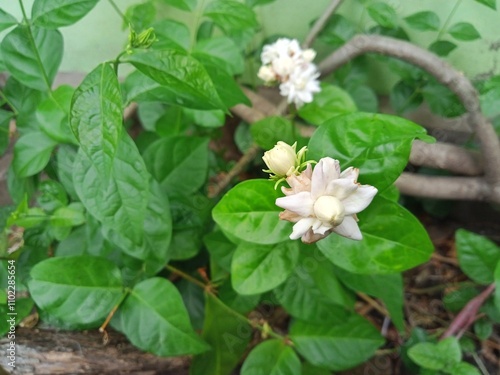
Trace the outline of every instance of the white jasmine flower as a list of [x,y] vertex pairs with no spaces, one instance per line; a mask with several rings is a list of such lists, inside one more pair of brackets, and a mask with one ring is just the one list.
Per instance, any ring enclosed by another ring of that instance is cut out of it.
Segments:
[[351,167],[341,173],[339,162],[331,158],[327,157],[321,159],[313,170],[310,165],[298,176],[292,175],[287,178],[290,188],[281,188],[286,197],[276,199],[276,205],[285,209],[280,215],[280,219],[290,221],[295,223],[290,239],[302,238],[304,243],[313,243],[334,232],[342,236],[356,240],[362,240],[362,235],[358,227],[356,214],[365,209],[371,202],[378,189],[368,185],[360,185],[357,181],[359,170]]
[[310,103],[313,99],[313,93],[321,92],[320,84],[318,80],[319,74],[313,64],[309,64],[304,68],[295,69],[295,71],[291,73],[289,79],[285,82],[280,84],[280,93],[282,96],[286,96],[289,103],[295,103],[298,109],[305,103]]
[[297,40],[293,40],[286,38],[279,38],[276,42],[270,45],[264,46],[263,51],[261,55],[261,60],[263,64],[268,64],[277,59],[288,57],[295,57],[296,59],[300,58],[302,51],[299,44]]
[[280,141],[270,150],[265,152],[262,158],[269,169],[271,173],[275,174],[277,176],[287,176],[289,172],[293,171],[295,169],[297,156],[296,153],[296,142],[291,146],[284,142]]
[[265,65],[261,66],[258,73],[258,77],[264,81],[264,82],[268,83],[272,82],[276,80],[276,74],[274,70],[270,67]]
[[303,51],[302,55],[305,61],[310,62],[312,62],[316,56],[316,52],[312,49],[308,49]]

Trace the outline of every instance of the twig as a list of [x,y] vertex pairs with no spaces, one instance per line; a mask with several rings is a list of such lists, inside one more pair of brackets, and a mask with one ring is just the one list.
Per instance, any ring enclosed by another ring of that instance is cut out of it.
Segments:
[[332,0],[330,4],[323,14],[320,16],[314,24],[309,33],[305,39],[302,45],[303,48],[309,48],[313,43],[318,35],[324,27],[332,15],[338,7],[341,4],[342,0]]
[[405,194],[422,197],[441,199],[486,201],[490,196],[490,189],[488,184],[483,178],[471,177],[451,177],[431,176],[419,175],[407,172],[403,172],[400,177],[396,180],[396,186]]
[[477,92],[469,80],[460,72],[434,54],[426,50],[407,42],[388,37],[372,35],[360,35],[355,37],[334,52],[318,65],[322,75],[326,75],[358,56],[372,52],[399,58],[423,69],[429,73],[458,96],[468,113],[469,121],[473,124],[475,132],[480,142],[485,165],[485,177],[489,184],[484,187],[490,190],[487,198],[500,203],[500,142],[490,122],[482,115]]
[[448,328],[441,337],[441,339],[453,336],[460,338],[462,335],[474,322],[479,309],[488,297],[492,294],[495,289],[495,284],[491,284],[480,294],[474,298],[470,300],[467,304],[454,319]]

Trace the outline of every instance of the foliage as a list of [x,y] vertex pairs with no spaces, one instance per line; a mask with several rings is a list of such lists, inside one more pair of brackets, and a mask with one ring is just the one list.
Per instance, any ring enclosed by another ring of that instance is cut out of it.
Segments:
[[[16,119],[14,158],[9,171],[9,189],[14,204],[0,210],[0,239],[2,294],[8,287],[13,263],[16,267],[16,289],[25,292],[12,304],[8,296],[0,300],[0,311],[17,311],[16,324],[29,314],[34,304],[46,323],[60,328],[105,330],[108,324],[125,335],[137,348],[161,356],[193,355],[192,374],[229,374],[243,361],[241,374],[321,374],[348,369],[368,360],[386,341],[379,331],[354,308],[356,294],[367,294],[383,301],[397,329],[404,335],[402,272],[428,261],[434,248],[420,221],[399,203],[394,184],[407,165],[413,140],[433,141],[424,128],[401,117],[376,114],[376,95],[366,83],[362,60],[338,70],[311,101],[287,116],[268,116],[251,125],[243,140],[269,150],[279,141],[308,148],[309,165],[328,157],[338,160],[343,168],[359,168],[359,184],[374,186],[379,192],[371,204],[357,216],[363,239],[358,241],[332,234],[313,244],[290,239],[293,224],[280,218],[276,200],[283,197],[283,192],[256,168],[249,171],[250,178],[234,184],[222,194],[212,194],[219,177],[230,171],[232,165],[214,145],[227,130],[224,126],[230,107],[251,103],[239,84],[246,63],[256,53],[253,39],[260,26],[254,9],[273,0],[214,0],[206,4],[192,0],[163,0],[166,5],[197,14],[194,31],[176,20],[157,19],[157,1],[148,0],[124,10],[124,25],[130,29],[129,43],[114,61],[104,61],[87,74],[78,87],[53,87],[63,54],[63,38],[58,29],[76,23],[99,2],[35,0],[30,14],[22,6],[23,18],[20,22],[0,8],[0,29],[7,31],[0,45],[2,68],[10,75],[0,95],[4,107],[0,111],[0,152],[5,153],[10,139],[9,121]],[[422,71],[391,60],[401,78],[390,93],[393,106],[399,115],[426,100],[435,112],[451,117],[464,112],[454,95]],[[499,251],[496,245],[476,235],[460,230],[457,235],[458,256],[465,274],[478,284],[500,283]],[[463,361],[457,338],[417,344],[408,350],[408,357],[420,368],[456,374],[475,374],[473,367]],[[429,49],[444,57],[456,47],[442,36],[468,41],[481,37],[472,24],[461,22],[444,29],[437,15],[430,11],[423,11],[403,18],[410,28],[440,33]],[[335,15],[324,28],[319,40],[337,48],[354,35],[355,29],[345,17]],[[362,4],[382,34],[400,29],[396,10],[384,2]],[[286,334],[271,325],[271,314],[255,320],[248,312],[264,304],[287,311]],[[493,103],[499,92],[499,80],[491,80],[482,87],[481,105],[494,116],[500,115]],[[124,126],[123,111],[135,102],[140,124]],[[477,335],[487,336],[490,323],[477,323]],[[254,329],[261,333],[257,346],[248,347]],[[132,70],[121,83],[118,72],[124,64]],[[314,128],[312,136],[299,135],[300,127]],[[296,173],[303,172],[307,162],[298,164]],[[3,321],[0,333],[10,332]],[[493,9],[494,2],[478,1]],[[498,291],[494,303],[500,305]]]

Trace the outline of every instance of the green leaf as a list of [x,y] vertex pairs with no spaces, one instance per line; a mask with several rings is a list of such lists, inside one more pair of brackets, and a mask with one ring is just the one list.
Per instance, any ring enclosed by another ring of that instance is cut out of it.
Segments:
[[500,248],[487,238],[465,230],[459,229],[456,233],[456,243],[458,259],[462,270],[466,275],[476,282],[484,285],[491,284],[494,280],[494,276],[495,268],[500,260]]
[[279,219],[279,212],[281,209],[275,205],[275,200],[283,194],[273,188],[274,184],[272,181],[257,179],[245,181],[237,185],[225,194],[213,210],[212,214],[215,221],[223,231],[244,241],[262,244],[273,244],[286,241],[291,233],[291,227],[289,223]]
[[353,37],[356,33],[356,26],[349,20],[343,16],[339,14],[334,14],[329,20],[319,35],[319,40],[325,43],[333,46],[338,47],[342,45]]
[[253,8],[254,7],[263,5],[271,3],[275,1],[276,0],[245,0],[245,3],[249,6]]
[[129,104],[132,102],[161,102],[177,106],[177,96],[174,91],[170,90],[168,87],[160,85],[159,83],[138,71],[135,71],[128,75],[123,84],[123,88],[125,93],[125,103]]
[[500,109],[497,104],[500,100],[500,76],[493,76],[484,82],[480,90],[480,98],[481,108],[484,115],[490,118],[492,118],[500,115]]
[[34,25],[50,29],[54,29],[60,27],[67,26],[75,23],[86,15],[91,10],[92,10],[99,0],[36,0],[33,4],[31,15],[32,21]]
[[329,370],[312,365],[311,364],[307,362],[303,362],[302,365],[302,375],[331,375],[331,373]]
[[249,324],[239,319],[232,314],[218,302],[214,296],[206,294],[205,318],[202,336],[205,341],[212,347],[212,350],[194,357],[190,370],[190,375],[227,375],[236,367],[245,351],[252,336],[252,330]]
[[424,128],[402,118],[386,115],[362,113],[353,113],[335,117],[316,130],[309,143],[308,158],[316,160],[328,156],[339,160],[342,169],[352,166],[360,169],[359,181],[364,184],[369,184],[378,188],[380,192],[392,185],[407,165],[412,142],[416,137],[427,141],[432,138],[427,136]]
[[290,145],[292,145],[295,141],[293,123],[281,116],[270,116],[256,122],[251,125],[250,130],[252,137],[257,145],[266,150],[270,150],[276,145],[278,141],[282,141]]
[[[0,313],[7,318],[0,320],[0,335],[4,336],[8,333],[10,334],[3,338],[5,340],[9,339],[14,339],[15,335],[15,332],[10,332],[11,328],[10,322],[8,321],[10,318],[14,318],[16,327],[22,320],[28,316],[29,316],[33,309],[34,303],[32,298],[24,298],[16,297],[15,303],[15,307],[11,305],[4,304],[0,304]],[[16,315],[10,317],[7,313],[11,312],[11,307],[14,307]],[[4,298],[8,298],[5,294],[5,289],[2,289],[2,291],[5,296]],[[14,337],[9,335],[14,334]]]
[[358,215],[360,228],[364,238],[360,241],[355,241],[333,234],[318,242],[318,247],[332,263],[353,273],[368,274],[384,274],[400,272],[414,267],[427,261],[433,252],[434,248],[424,227],[411,213],[398,204],[380,197],[375,197],[370,206]]
[[182,108],[182,111],[185,116],[185,121],[189,121],[189,123],[193,123],[196,125],[206,128],[218,128],[224,125],[225,121],[225,113],[220,110],[197,110],[186,108]]
[[193,10],[196,8],[197,0],[160,0],[162,1],[166,4],[177,8],[182,10],[189,11]]
[[50,220],[51,225],[58,227],[77,226],[83,224],[85,221],[85,217],[83,208],[80,203],[73,203],[68,206],[59,208],[51,215]]
[[435,12],[429,11],[422,11],[413,14],[404,18],[408,25],[413,28],[417,30],[424,31],[438,31],[440,27],[440,21],[439,17]]
[[385,342],[375,327],[358,315],[353,315],[339,324],[331,325],[312,324],[298,320],[294,321],[290,330],[290,337],[297,351],[309,362],[314,365],[327,368],[334,371],[341,371],[355,366],[367,360],[375,353],[376,349]]
[[232,257],[235,251],[236,247],[233,243],[228,240],[226,236],[219,230],[210,233],[205,236],[203,240],[206,247],[208,251],[211,256],[211,264],[216,263],[224,270],[229,273],[231,268]]
[[412,84],[405,81],[401,80],[392,88],[390,95],[390,102],[397,114],[402,114],[408,111],[416,110],[421,104],[423,100],[423,96],[418,92],[418,83],[411,82]]
[[393,7],[385,3],[379,2],[375,2],[377,3],[372,3],[367,6],[367,10],[370,17],[379,25],[387,28],[394,29],[398,28],[398,22],[397,24],[398,19],[397,14]]
[[490,337],[493,332],[493,323],[491,320],[484,318],[477,320],[474,323],[474,332],[480,341],[486,340]]
[[197,109],[226,109],[218,95],[214,85],[210,77],[205,69],[197,60],[183,52],[171,49],[173,50],[138,50],[127,56],[125,59],[132,64],[140,71],[162,85],[167,86],[169,90],[173,92],[177,95],[176,104]]
[[403,289],[403,280],[401,274],[373,275],[354,274],[338,267],[335,272],[342,282],[355,292],[362,292],[382,300],[390,314],[392,320],[396,326],[401,332],[405,329],[404,323],[403,304],[404,300]]
[[451,42],[440,40],[442,41],[437,41],[432,43],[429,47],[429,50],[442,57],[448,56],[453,50],[457,48],[457,45]]
[[462,362],[455,364],[450,367],[446,368],[446,372],[449,374],[456,375],[480,375],[482,374],[477,368],[470,364],[466,362]]
[[47,164],[49,160],[53,150],[58,143],[40,131],[34,131],[25,134],[20,137],[15,144],[14,149],[13,169],[18,177],[26,177],[34,175],[43,170]]
[[[149,176],[141,157],[135,145],[126,132],[122,132],[110,174],[105,176],[101,174],[91,159],[80,149],[73,166],[73,178],[76,191],[85,208],[106,227],[114,230],[133,244],[138,246],[143,245],[144,227],[148,202],[150,198],[149,185]],[[123,251],[131,251],[133,256],[141,256],[135,253],[134,248],[124,248]],[[142,254],[142,259],[146,255]]]
[[439,343],[419,343],[410,348],[408,352],[409,357],[417,364],[425,368],[433,370],[448,370],[448,367],[460,362],[462,356],[458,340],[454,337],[450,337],[440,341]]
[[307,103],[299,109],[298,114],[301,117],[312,124],[316,125],[320,125],[326,121],[338,115],[357,111],[355,103],[347,92],[336,86],[325,84],[321,84],[321,92],[315,94],[313,102]]
[[448,33],[458,40],[465,41],[471,41],[482,38],[481,36],[474,26],[472,24],[464,22],[460,22],[450,27]]
[[494,10],[496,10],[496,0],[474,0]]
[[229,37],[216,37],[203,40],[197,43],[192,53],[194,57],[200,60],[209,62],[213,65],[223,69],[231,76],[242,74],[244,70],[244,60],[241,51],[235,43]]
[[36,114],[41,130],[54,140],[60,143],[66,143],[77,144],[75,137],[71,131],[69,124],[69,115],[72,97],[75,90],[73,87],[66,85],[62,85],[53,91],[51,96],[50,96],[39,104],[37,109]]
[[123,113],[122,97],[117,76],[109,63],[103,63],[88,74],[73,95],[70,117],[70,125],[80,145],[81,149],[99,172],[103,176],[109,173],[114,161],[122,131]]
[[495,284],[495,290],[493,300],[494,298],[494,304],[496,308],[497,309],[494,309],[495,312],[500,311],[500,263],[499,261],[496,265],[494,274]]
[[67,206],[68,202],[68,198],[64,189],[62,185],[56,181],[52,180],[45,180],[40,183],[38,190],[39,190],[39,194],[37,197],[37,202],[39,206],[48,212],[52,212],[61,207]]
[[123,292],[121,273],[114,263],[103,258],[82,255],[81,256],[49,258],[35,265],[30,272],[31,279],[28,283],[30,294],[39,308],[68,324],[78,328],[87,328],[96,327],[101,324],[113,307],[121,297]]
[[240,86],[236,82],[233,77],[220,68],[209,63],[205,63],[205,68],[215,86],[219,96],[224,105],[229,108],[239,104],[244,104],[248,106],[252,106],[251,102],[243,92]]
[[77,200],[78,196],[76,193],[73,181],[73,167],[74,161],[76,157],[77,151],[75,147],[68,145],[60,145],[56,154],[56,169],[57,177],[67,193],[72,199]]
[[163,190],[170,195],[179,194],[190,194],[196,192],[205,183],[208,171],[208,139],[199,137],[175,136],[177,137],[162,138],[151,144],[146,150],[143,155],[144,161],[149,171],[160,184]]
[[16,24],[17,23],[17,19],[15,17],[8,13],[4,10],[0,8],[0,31],[2,31]]
[[337,324],[345,320],[347,316],[347,309],[353,309],[354,299],[343,286],[335,275],[335,268],[315,246],[302,244],[299,263],[289,278],[273,291],[279,303],[293,316],[306,321],[319,321]]
[[130,28],[137,33],[139,33],[145,30],[151,26],[155,19],[156,13],[156,8],[154,2],[142,2],[144,3],[135,4],[127,8],[123,22],[122,28],[126,29]]
[[175,284],[180,293],[189,315],[191,324],[196,331],[202,330],[203,326],[205,311],[205,301],[204,292],[202,288],[195,284],[184,279]]
[[22,84],[34,89],[42,91],[46,91],[50,89],[62,59],[63,51],[63,39],[61,33],[57,30],[49,30],[32,26],[32,27],[19,25],[7,34],[1,43],[0,48],[4,63],[9,73]]
[[258,25],[254,11],[246,5],[233,0],[216,0],[208,4],[204,11],[204,15],[212,20],[217,25],[227,33],[243,29],[256,28]]
[[154,22],[152,26],[156,35],[157,39],[151,48],[160,50],[163,49],[177,49],[183,51],[189,51],[191,41],[190,38],[190,31],[186,24],[169,19],[163,19],[158,21]]
[[432,111],[437,114],[444,117],[456,117],[465,113],[466,111],[459,99],[454,93],[440,83],[433,79],[432,79],[420,90]]
[[165,279],[156,277],[145,280],[134,286],[132,291],[113,318],[112,325],[124,333],[133,345],[142,350],[161,356],[176,356],[188,354],[197,354],[205,351],[210,348],[193,332],[187,312],[179,293],[173,284]]
[[277,375],[301,375],[301,363],[299,358],[291,347],[287,345],[282,341],[275,339],[262,342],[254,348],[252,350],[244,362],[241,371],[241,375],[258,375],[262,374]]
[[2,109],[0,109],[0,156],[3,155],[9,144],[10,138],[10,121],[13,117],[15,115],[11,112],[6,111]]
[[296,266],[299,256],[299,247],[296,241],[287,241],[273,245],[258,245],[250,243],[243,243],[238,246],[233,256],[231,265],[232,283],[234,289],[239,293],[245,295],[250,294],[259,294],[273,289],[285,281]]

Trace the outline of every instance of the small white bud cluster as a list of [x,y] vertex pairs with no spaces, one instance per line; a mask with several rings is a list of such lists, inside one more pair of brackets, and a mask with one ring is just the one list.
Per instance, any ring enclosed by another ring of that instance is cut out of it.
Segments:
[[286,97],[289,103],[295,103],[297,108],[301,107],[304,103],[310,103],[313,99],[313,94],[321,91],[318,79],[319,73],[316,67],[312,62],[316,55],[315,51],[311,49],[302,50],[297,40],[293,40],[285,38],[280,38],[275,43],[265,46],[261,55],[262,66],[259,70],[258,75],[266,84],[280,83],[280,94]]

